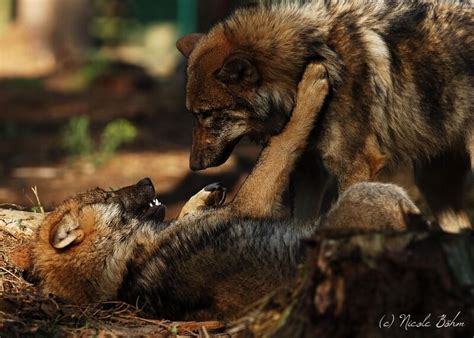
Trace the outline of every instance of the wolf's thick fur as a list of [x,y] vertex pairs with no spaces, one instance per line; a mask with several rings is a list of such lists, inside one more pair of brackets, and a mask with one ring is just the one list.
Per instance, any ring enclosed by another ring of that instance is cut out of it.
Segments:
[[304,5],[296,5],[289,1],[274,5],[263,4],[238,10],[205,35],[192,35],[178,40],[178,47],[189,59],[187,93],[187,106],[196,116],[190,164],[193,169],[201,169],[223,163],[242,136],[249,136],[261,141],[281,131],[292,109],[298,80],[308,61],[315,60],[326,68],[331,86],[330,98],[319,116],[311,146],[322,158],[325,166],[336,176],[340,192],[357,182],[372,180],[383,166],[416,160],[417,183],[444,229],[455,231],[470,225],[463,209],[463,191],[474,160],[471,145],[474,126],[474,11],[471,5],[453,2],[393,1],[314,1]]
[[[144,308],[157,316],[171,318],[229,318],[238,316],[245,307],[276,287],[293,282],[298,264],[304,257],[300,240],[311,235],[316,225],[289,226],[288,221],[275,221],[271,223],[270,218],[282,218],[281,197],[292,167],[305,146],[316,116],[319,112],[329,88],[325,69],[319,65],[310,65],[299,86],[297,102],[292,118],[282,133],[272,138],[260,157],[259,162],[232,202],[222,208],[201,210],[207,199],[220,203],[223,198],[208,196],[205,188],[184,207],[183,217],[169,224],[163,223],[164,209],[159,203],[151,203],[155,194],[153,186],[147,178],[136,185],[113,192],[99,189],[78,195],[66,201],[47,217],[38,230],[33,252],[35,274],[41,279],[44,292],[55,294],[69,301],[78,303],[120,299]],[[316,95],[321,103],[315,107],[312,100]],[[254,188],[264,184],[266,191]],[[281,165],[274,166],[275,161]]]
[[[156,317],[174,319],[227,319],[237,317],[244,308],[275,288],[291,283],[296,273],[297,265],[303,261],[304,253],[300,240],[311,235],[313,227],[291,226],[285,221],[246,220],[232,217],[225,208],[198,212],[191,217],[186,217],[168,224],[151,219],[142,220],[130,213],[122,207],[116,195],[98,189],[75,197],[58,207],[43,223],[37,236],[34,251],[34,269],[44,292],[55,294],[66,301],[76,303],[86,303],[110,300],[121,300],[140,307]],[[51,239],[59,227],[69,226],[84,231],[83,238],[73,244],[57,249]]]
[[[46,218],[38,230],[34,248],[34,268],[36,276],[40,278],[44,292],[56,294],[68,301],[80,303],[119,299],[143,308],[155,316],[173,319],[208,319],[213,318],[230,319],[238,317],[247,306],[277,287],[294,284],[297,274],[297,266],[305,259],[305,249],[300,240],[310,237],[318,227],[318,222],[303,224],[290,220],[270,220],[282,216],[281,197],[292,167],[304,148],[318,109],[314,110],[312,99],[315,95],[319,97],[321,107],[329,88],[323,67],[312,65],[299,86],[297,101],[292,117],[282,133],[272,138],[262,154],[255,168],[231,203],[219,208],[201,209],[205,205],[222,203],[222,193],[217,186],[201,190],[184,208],[183,217],[168,224],[163,222],[164,208],[157,202],[149,204],[156,194],[149,178],[134,185],[115,191],[95,190],[77,195],[62,204]],[[376,192],[364,197],[365,204],[358,212],[371,214],[377,207],[375,222],[385,219],[378,229],[367,216],[368,223],[363,225],[370,230],[385,229],[387,220],[393,218],[393,230],[404,229],[396,223],[399,218],[393,206],[397,202],[411,203],[405,194],[392,185],[361,185],[362,193],[342,195],[338,206],[349,206],[349,211],[333,209],[330,214],[334,220],[343,219],[353,210],[349,198],[358,198],[370,191]],[[384,217],[382,208],[386,203],[388,207]],[[322,227],[330,227],[326,221],[322,221]],[[261,183],[266,189],[256,189]],[[310,105],[306,99],[310,93]]]
[[[325,218],[310,224],[301,224],[294,220],[273,221],[235,216],[230,207],[203,210],[198,208],[217,200],[204,189],[194,197],[195,212],[169,224],[150,218],[137,217],[130,209],[149,201],[154,192],[150,180],[144,179],[136,185],[113,192],[108,192],[98,189],[77,195],[60,205],[43,223],[39,229],[34,247],[35,273],[40,280],[44,292],[54,294],[69,302],[82,303],[112,300],[121,300],[141,307],[156,317],[171,319],[230,319],[238,317],[248,305],[278,287],[292,285],[296,279],[298,265],[305,260],[305,248],[300,241],[311,236],[318,227],[326,234],[339,235],[376,231],[401,231],[407,228],[404,215],[419,212],[402,189],[391,184],[371,183],[356,184],[347,190]],[[57,249],[57,245],[71,234],[76,242]],[[83,234],[76,238],[75,231]],[[202,204],[195,203],[198,198]]]
[[388,184],[371,182],[355,183],[343,193],[329,212],[321,217],[320,222],[320,228],[324,229],[328,229],[335,233],[339,232],[350,233],[358,232],[359,233],[377,231],[402,231],[408,228],[407,223],[411,216],[416,215],[421,215],[420,211],[411,200],[407,194],[402,188],[392,184]]
[[[205,205],[221,205],[223,191],[219,186],[205,187],[183,207],[182,217],[170,223],[163,223],[164,207],[153,201],[156,193],[150,180],[146,178],[135,185],[115,191],[95,190],[77,195],[62,204],[46,218],[38,230],[34,247],[34,269],[45,293],[52,293],[70,302],[83,303],[118,299],[143,308],[155,316],[173,319],[230,319],[238,317],[247,306],[276,288],[294,283],[298,265],[305,259],[305,249],[300,240],[310,236],[318,228],[318,222],[305,224],[292,220],[274,220],[282,216],[281,197],[293,165],[304,148],[314,121],[328,91],[324,68],[317,64],[309,67],[299,87],[295,109],[284,131],[271,139],[255,168],[231,203],[220,208],[202,209]],[[344,228],[343,221],[352,222],[356,205],[362,206],[356,211],[365,215],[364,224],[354,225],[358,228],[365,227],[367,231],[392,229],[403,230],[400,214],[406,211],[397,205],[412,205],[405,193],[393,185],[362,183],[351,188],[321,223],[322,228],[331,228],[330,219],[338,229]],[[314,109],[313,98],[318,96],[320,104]],[[262,184],[266,189],[257,189]]]

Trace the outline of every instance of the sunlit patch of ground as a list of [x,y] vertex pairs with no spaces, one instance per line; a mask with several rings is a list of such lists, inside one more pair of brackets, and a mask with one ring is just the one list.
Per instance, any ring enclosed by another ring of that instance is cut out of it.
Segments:
[[9,46],[6,48],[2,48],[0,55],[0,77],[33,77],[45,75],[53,70],[55,65],[55,61],[53,55],[36,43],[34,38],[30,36],[23,30],[19,27],[13,25],[0,33],[0,46]]
[[175,217],[186,200],[206,185],[218,180],[229,188],[229,199],[245,176],[247,168],[239,162],[239,157],[246,157],[250,163],[257,150],[250,149],[246,152],[243,148],[223,166],[196,173],[189,171],[189,154],[185,151],[173,151],[159,152],[153,151],[126,153],[118,154],[102,166],[96,167],[87,161],[72,161],[64,160],[49,166],[33,166],[13,168],[9,173],[10,177],[0,188],[0,203],[12,203],[29,208],[33,207],[38,203],[30,187],[36,186],[41,204],[48,210],[75,193],[98,187],[105,189],[114,189],[133,184],[145,177],[150,177],[154,183],[158,197],[168,208],[167,219]]

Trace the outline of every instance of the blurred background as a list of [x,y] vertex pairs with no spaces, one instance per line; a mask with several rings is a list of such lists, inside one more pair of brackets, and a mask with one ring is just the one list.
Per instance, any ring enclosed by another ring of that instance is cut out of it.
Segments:
[[[190,32],[205,32],[216,22],[227,15],[245,0],[0,0],[0,207],[15,205],[31,211],[41,206],[48,210],[72,194],[99,186],[103,188],[116,188],[133,183],[146,176],[153,179],[161,201],[169,206],[168,218],[174,217],[184,201],[207,184],[219,181],[228,187],[232,195],[254,163],[259,151],[258,147],[242,141],[226,165],[196,173],[189,170],[188,159],[191,142],[192,118],[185,108],[185,61],[175,48],[175,40]],[[404,186],[420,205],[424,205],[414,183],[410,168],[381,176]],[[470,189],[470,209],[474,215],[474,190]]]
[[[222,167],[194,173],[189,170],[188,157],[191,141],[192,118],[185,108],[185,60],[175,48],[175,41],[181,36],[191,32],[205,31],[239,5],[241,1],[215,0],[0,0],[0,205],[13,204],[30,209],[41,205],[47,210],[74,193],[99,186],[103,188],[115,188],[133,183],[146,176],[151,177],[163,202],[169,206],[168,218],[174,216],[184,200],[210,182],[220,181],[232,190],[251,166],[258,153],[258,148],[245,143],[239,146],[234,156]],[[37,195],[31,188],[37,186]]]

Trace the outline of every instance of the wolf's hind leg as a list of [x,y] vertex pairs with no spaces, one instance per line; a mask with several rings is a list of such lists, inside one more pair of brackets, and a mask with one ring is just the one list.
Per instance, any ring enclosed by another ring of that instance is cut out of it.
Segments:
[[425,162],[418,162],[415,167],[415,174],[417,184],[427,201],[436,218],[443,230],[456,233],[464,229],[471,229],[472,227],[468,217],[464,209],[464,198],[471,174],[471,170],[470,157],[467,151],[461,151],[442,154],[442,155]]
[[325,68],[319,64],[310,64],[306,69],[302,79],[299,84],[296,99],[296,103],[291,118],[281,133],[271,138],[268,144],[262,152],[254,169],[243,184],[231,204],[232,213],[240,217],[263,218],[280,218],[285,215],[282,205],[282,199],[284,191],[288,185],[289,177],[298,159],[305,147],[315,121],[322,107],[329,90],[329,86]]

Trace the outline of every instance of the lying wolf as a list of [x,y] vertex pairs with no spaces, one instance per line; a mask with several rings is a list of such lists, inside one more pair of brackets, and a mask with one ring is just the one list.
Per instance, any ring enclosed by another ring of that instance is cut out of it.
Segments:
[[354,183],[372,180],[384,166],[396,166],[406,161],[416,161],[417,182],[439,222],[447,230],[455,231],[471,226],[463,207],[463,195],[474,160],[474,87],[474,11],[471,4],[462,4],[455,1],[331,1],[315,0],[300,6],[298,1],[262,1],[260,5],[243,8],[215,26],[206,35],[194,34],[182,38],[176,45],[188,59],[187,106],[196,119],[190,163],[192,169],[198,170],[223,163],[244,135],[262,142],[282,130],[292,110],[298,80],[309,60],[316,60],[328,70],[331,92],[326,105],[318,118],[316,128],[307,150],[312,159],[305,157],[305,171],[312,170],[306,165],[313,163],[313,176],[320,175],[316,164],[321,158],[327,168],[337,179],[340,192],[344,191]]
[[[220,186],[207,187],[191,198],[183,208],[179,219],[168,223],[163,222],[166,208],[156,200],[154,187],[149,179],[143,179],[135,185],[115,191],[93,190],[70,198],[48,215],[38,230],[34,248],[34,273],[40,280],[44,292],[54,294],[70,302],[81,303],[111,300],[121,300],[140,307],[155,316],[173,319],[230,319],[238,317],[246,307],[277,287],[294,284],[298,266],[305,258],[305,249],[300,240],[310,237],[318,226],[318,222],[303,224],[286,218],[280,202],[291,168],[304,148],[313,123],[328,90],[324,69],[319,66],[310,66],[299,86],[297,103],[291,119],[282,133],[272,138],[256,166],[232,202],[223,206],[224,192]],[[377,214],[398,222],[401,209],[395,210],[394,205],[412,202],[393,185],[375,185],[370,187],[360,184],[361,194],[372,191],[364,200],[365,206],[359,213],[372,212],[373,206],[377,206]],[[355,211],[342,195],[340,219]],[[351,221],[352,226],[374,230],[377,225],[359,224],[357,217]],[[314,110],[312,99],[318,95],[321,104]],[[336,209],[331,211],[332,219],[338,219]],[[273,188],[267,190],[254,188],[260,185]],[[324,221],[321,227],[330,227],[330,222]],[[382,205],[390,205],[384,215]],[[396,225],[393,229],[403,229],[405,225]],[[307,104],[307,97],[311,98],[311,104]]]

